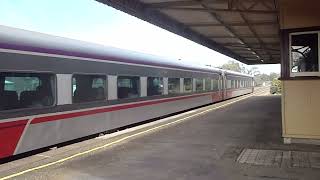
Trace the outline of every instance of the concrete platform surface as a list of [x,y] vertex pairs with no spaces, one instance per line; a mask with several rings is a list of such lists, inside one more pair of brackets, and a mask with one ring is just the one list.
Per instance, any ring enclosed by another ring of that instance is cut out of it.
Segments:
[[[194,180],[198,179],[221,180],[320,180],[320,174],[320,157],[320,147],[315,145],[301,145],[297,144],[287,145],[283,144],[281,136],[281,96],[253,96],[233,104],[192,117],[182,122],[173,124],[168,127],[160,128],[154,131],[140,135],[131,139],[123,139],[116,144],[77,156],[71,157],[76,152],[80,153],[89,149],[73,148],[69,147],[70,151],[66,150],[62,153],[51,157],[49,152],[45,161],[37,161],[37,158],[41,159],[41,154],[33,157],[32,166],[25,163],[18,168],[10,168],[10,161],[7,165],[8,169],[4,170],[6,163],[0,166],[0,177],[16,174],[12,179],[83,179],[98,180],[102,179],[113,180],[160,180],[173,179],[182,180],[186,179]],[[90,148],[101,147],[100,141],[96,139],[82,143],[90,144]],[[59,161],[59,157],[64,160],[54,164],[49,164],[55,160]],[[119,139],[108,139],[111,143],[124,137],[116,137]],[[16,175],[23,170],[24,174]]]

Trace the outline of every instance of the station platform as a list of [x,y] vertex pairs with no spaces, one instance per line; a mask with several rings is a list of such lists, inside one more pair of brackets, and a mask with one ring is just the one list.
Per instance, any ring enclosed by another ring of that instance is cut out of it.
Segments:
[[193,180],[197,179],[238,180],[296,180],[300,179],[315,180],[320,180],[320,146],[312,145],[294,144],[288,145],[284,144],[281,135],[281,97],[277,95],[267,95],[269,90],[259,89],[255,94],[243,96],[219,103],[204,107],[138,127],[63,147],[0,165],[0,179],[61,179],[83,179],[98,180],[102,179],[115,180],[143,180],[188,179]]

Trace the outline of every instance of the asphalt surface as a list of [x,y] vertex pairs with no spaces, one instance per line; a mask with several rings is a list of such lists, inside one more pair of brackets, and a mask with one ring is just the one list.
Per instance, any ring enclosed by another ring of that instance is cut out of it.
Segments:
[[[270,96],[254,96],[215,110],[209,111],[200,115],[155,131],[143,134],[131,139],[125,140],[109,147],[100,149],[68,160],[45,167],[40,166],[50,163],[50,159],[45,162],[38,161],[37,166],[33,165],[10,169],[5,175],[13,174],[36,167],[41,167],[14,177],[13,179],[82,179],[98,180],[102,179],[113,180],[157,180],[174,179],[183,180],[188,179],[193,180],[197,179],[238,180],[246,179],[268,180],[299,179],[320,180],[320,169],[312,168],[297,168],[284,165],[280,167],[258,166],[236,163],[237,158],[244,148],[288,150],[320,152],[319,146],[305,145],[283,145],[281,135],[281,96]],[[72,154],[69,150],[67,153]]]

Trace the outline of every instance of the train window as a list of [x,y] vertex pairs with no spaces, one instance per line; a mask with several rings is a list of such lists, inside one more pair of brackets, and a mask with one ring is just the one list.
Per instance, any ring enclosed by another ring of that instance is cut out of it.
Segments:
[[147,95],[150,96],[158,95],[162,95],[164,91],[163,78],[159,77],[148,77],[147,80]]
[[313,33],[302,33],[292,34],[291,37],[291,45],[290,50],[291,54],[290,59],[291,57],[291,75],[316,75],[313,73],[318,73],[319,71],[319,38],[319,33],[315,32],[311,32]]
[[235,88],[235,80],[231,80],[231,88]]
[[175,94],[180,93],[180,78],[168,78],[168,93],[171,94]]
[[231,89],[231,80],[227,80],[227,89]]
[[134,76],[119,76],[117,82],[117,87],[118,97],[119,99],[128,98],[133,98],[140,97],[140,77]]
[[205,80],[205,90],[208,91],[212,90],[211,83],[211,79],[207,78]]
[[193,82],[192,78],[184,78],[184,92],[192,92],[193,90]]
[[196,81],[196,90],[197,92],[202,91],[203,91],[203,87],[204,87],[203,83],[203,79],[201,79],[197,78]]
[[29,73],[9,73],[0,73],[0,110],[9,110],[25,108],[42,107],[50,106],[54,105],[55,101],[55,76],[51,74]]
[[73,95],[72,100],[73,98],[73,103],[78,103],[89,102],[105,100],[106,98],[106,76],[104,75],[74,75],[72,79],[72,89]]
[[219,83],[218,79],[213,79],[213,91],[218,91],[219,89]]

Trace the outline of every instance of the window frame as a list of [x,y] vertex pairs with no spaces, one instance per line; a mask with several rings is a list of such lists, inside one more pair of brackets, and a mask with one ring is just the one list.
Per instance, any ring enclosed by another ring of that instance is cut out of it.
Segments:
[[[117,82],[117,87],[116,92],[117,90],[117,100],[133,99],[141,98],[142,97],[141,93],[142,89],[141,84],[141,76],[136,75],[120,74],[122,75],[117,75],[117,80],[116,84]],[[118,83],[119,77],[138,77],[139,79],[139,84],[138,95],[140,96],[136,97],[131,97],[123,98],[119,98],[118,91]]]
[[[213,83],[212,85],[213,82],[211,77],[208,77],[204,78],[204,90],[205,92],[209,92],[213,90]],[[209,86],[210,85],[208,89],[207,86],[207,82],[209,82]]]
[[52,93],[54,100],[51,106],[36,107],[32,107],[20,108],[4,110],[0,110],[0,113],[7,112],[18,112],[28,110],[33,110],[46,109],[56,107],[58,103],[58,94],[57,83],[58,85],[57,78],[57,74],[53,72],[46,72],[28,71],[1,71],[0,73],[11,73],[28,74],[44,74],[51,75],[53,79],[54,85],[53,90],[55,91]]
[[[193,85],[194,81],[194,78],[190,77],[184,77],[183,80],[183,85],[182,83],[183,90],[182,88],[182,93],[191,93],[196,92],[194,89]],[[191,90],[189,91],[185,91],[185,79],[190,79],[191,81]]]
[[[146,93],[146,97],[162,96],[166,95],[164,91],[165,91],[164,85],[165,87],[164,80],[165,77],[159,76],[147,76],[146,89],[147,87],[146,91],[147,95]],[[162,93],[160,94],[152,95],[148,95],[148,78],[161,78],[162,80],[162,85],[163,85],[162,89]]]
[[220,79],[219,78],[217,79],[213,77],[212,79],[211,77],[211,84],[212,82],[211,87],[211,91],[216,92],[220,90]]
[[[294,77],[309,76],[320,76],[320,31],[306,31],[302,32],[297,32],[289,33],[289,46],[288,44],[289,52],[289,69],[290,77]],[[291,43],[292,45],[292,36],[295,35],[303,35],[306,34],[317,34],[318,36],[318,71],[312,72],[292,72],[293,63],[292,54]]]
[[[195,91],[193,92],[204,92],[205,91],[204,88],[205,84],[204,86],[204,78],[194,78],[195,84]],[[197,84],[198,80],[200,82],[202,82],[202,89],[201,90],[197,90]]]
[[[167,77],[168,82],[167,86],[168,84],[168,89],[167,87],[168,91],[168,95],[174,95],[181,94],[182,93],[181,86],[181,82],[179,77]],[[169,86],[169,80],[172,79],[178,79],[179,85],[179,92],[170,93]]]
[[[99,102],[108,102],[108,76],[107,74],[103,74],[87,73],[72,73],[71,76],[71,104],[87,104]],[[82,102],[74,102],[73,85],[73,80],[74,76],[77,76],[75,75],[79,75],[96,76],[104,76],[105,78],[105,85],[104,89],[105,97],[103,100],[98,100]]]

